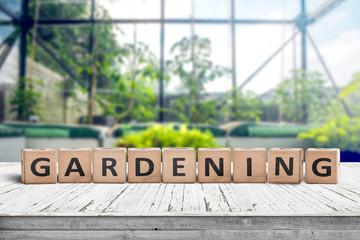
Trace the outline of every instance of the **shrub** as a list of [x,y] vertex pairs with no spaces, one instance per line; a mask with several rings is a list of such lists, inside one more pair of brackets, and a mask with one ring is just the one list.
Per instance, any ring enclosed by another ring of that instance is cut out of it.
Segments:
[[360,152],[360,118],[350,118],[345,116],[345,117],[336,118],[332,120],[323,126],[314,128],[306,132],[298,134],[299,139],[304,139],[310,142],[313,146],[318,147],[338,147],[342,150],[356,152]]
[[210,131],[202,132],[200,130],[196,129],[189,130],[186,125],[182,125],[179,130],[175,130],[173,125],[163,126],[156,124],[139,133],[126,134],[118,140],[117,145],[119,147],[193,147],[196,149],[200,147],[217,147],[214,137]]

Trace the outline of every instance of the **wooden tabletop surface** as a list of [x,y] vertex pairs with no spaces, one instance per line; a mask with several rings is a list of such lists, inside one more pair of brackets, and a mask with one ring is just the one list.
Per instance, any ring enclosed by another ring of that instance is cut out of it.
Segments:
[[360,216],[360,163],[341,163],[339,184],[334,185],[316,184],[307,184],[303,182],[299,184],[247,184],[243,183],[215,184],[167,184],[163,183],[141,184],[130,183],[120,184],[105,184],[95,183],[80,184],[76,183],[70,184],[59,183],[55,184],[25,185],[20,180],[20,163],[0,163],[0,215],[5,216],[137,216],[271,216]]

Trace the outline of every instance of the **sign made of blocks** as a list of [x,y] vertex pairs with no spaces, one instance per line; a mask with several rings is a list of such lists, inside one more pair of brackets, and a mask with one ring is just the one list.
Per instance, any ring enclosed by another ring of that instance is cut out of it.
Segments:
[[266,148],[234,148],[233,153],[233,182],[238,183],[266,183]]
[[28,184],[51,183],[56,183],[57,181],[56,157],[56,153],[54,149],[22,149],[21,154],[21,179],[23,183]]
[[62,183],[87,183],[91,182],[91,149],[87,148],[59,148],[58,153],[59,157],[58,158],[58,167],[59,171],[58,176],[58,181]]
[[199,148],[197,153],[198,167],[196,163],[196,150],[192,148],[136,148],[96,148],[92,151],[88,148],[58,148],[58,166],[56,162],[56,151],[52,149],[22,149],[21,154],[21,181],[26,184],[51,183],[91,183],[125,183],[127,174],[129,183],[178,183],[196,183],[196,172],[198,172],[198,183],[231,183],[232,160],[233,158],[233,183],[265,183],[268,178],[268,183],[288,183],[297,184],[303,181],[303,163],[305,155],[305,183],[334,184],[339,183],[340,148],[311,148],[306,150],[305,154],[302,148],[273,148],[268,151],[268,165],[266,169],[266,150],[262,148],[234,148],[232,153],[230,148]]
[[268,183],[300,183],[303,178],[303,148],[273,148],[268,151]]
[[164,183],[192,183],[196,182],[196,152],[194,148],[162,148],[162,179]]
[[93,183],[122,183],[126,182],[126,148],[95,148],[93,151]]
[[306,183],[330,184],[334,184],[338,183],[339,177],[340,151],[340,149],[336,148],[331,148],[327,149],[321,148],[319,149],[311,148],[306,150],[305,155],[305,179]]
[[211,183],[209,182],[218,183],[224,183],[231,182],[231,148],[198,148],[198,181],[202,183]]
[[161,152],[160,148],[128,148],[128,182],[137,183],[157,183],[161,182]]

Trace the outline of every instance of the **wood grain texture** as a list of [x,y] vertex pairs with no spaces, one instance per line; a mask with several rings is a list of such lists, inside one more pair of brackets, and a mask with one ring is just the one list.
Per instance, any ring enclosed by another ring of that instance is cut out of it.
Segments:
[[[0,163],[0,216],[75,216],[79,217],[100,216],[142,216],[160,217],[169,216],[203,216],[207,217],[214,216],[222,217],[257,216],[276,216],[280,217],[293,216],[335,216],[340,217],[349,216],[360,217],[360,163],[341,163],[339,184],[307,184],[303,182],[299,184],[235,183],[208,183],[178,184],[154,183],[128,183],[120,184],[68,183],[28,185],[22,183],[20,173],[21,163]],[[349,220],[348,224],[353,224]]]
[[[198,183],[227,183],[231,182],[231,148],[198,148]],[[215,165],[218,170],[222,170],[222,175],[218,175],[212,165],[208,163],[208,160],[212,161]],[[206,174],[206,169],[208,165],[209,171],[209,175]],[[222,169],[220,164],[221,160],[223,162]]]
[[[126,180],[126,154],[127,148],[95,148],[93,151],[93,183],[124,183]],[[113,168],[111,169],[107,168],[103,169],[103,161],[105,161],[105,166]],[[102,174],[105,173],[105,176]],[[113,170],[115,173],[114,175]]]
[[[128,148],[128,183],[157,183],[161,182],[161,152],[160,148]],[[139,165],[136,164],[137,158],[147,159],[151,161],[153,165],[153,171],[149,175],[143,176],[136,175],[137,167],[140,174],[144,174],[150,171],[150,164],[145,161],[139,161]]]
[[[233,182],[238,183],[266,183],[266,148],[233,148]],[[250,167],[248,164],[248,159],[250,159]],[[249,172],[248,170],[249,167]]]
[[[28,184],[44,184],[57,183],[56,153],[55,150],[51,149],[41,148],[43,149],[21,149],[21,179],[23,183]],[[46,173],[47,170],[49,175],[43,176],[36,176],[31,169],[31,165],[38,159],[43,158],[35,164],[35,171],[41,175]]]
[[305,153],[305,179],[306,183],[311,183],[334,184],[338,183],[339,177],[340,152],[340,149],[336,148],[308,148]]
[[[164,183],[192,183],[196,182],[196,152],[194,148],[162,148],[162,179]],[[184,176],[174,176],[174,168],[175,166],[175,174],[182,175]],[[176,165],[174,166],[174,159],[178,159],[178,161],[175,161]]]
[[[273,148],[268,151],[268,183],[294,183],[296,184],[302,182],[303,178],[303,170],[304,152],[302,148]],[[284,162],[286,166],[281,165],[277,159],[278,157]],[[289,174],[285,170],[286,167],[289,171]],[[278,166],[278,172],[275,170]],[[293,165],[291,168],[291,161]]]
[[[91,167],[92,167],[91,160],[92,150],[89,148],[59,148],[58,153],[58,183],[90,183],[92,178],[92,174]],[[68,176],[65,176],[68,169],[79,170],[78,172],[69,172]],[[76,165],[76,161],[80,165],[78,166]]]

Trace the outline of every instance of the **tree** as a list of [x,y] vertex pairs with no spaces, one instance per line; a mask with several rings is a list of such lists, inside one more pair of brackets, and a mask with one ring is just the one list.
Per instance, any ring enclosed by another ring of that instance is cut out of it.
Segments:
[[293,119],[296,123],[305,123],[309,121],[309,113],[322,114],[326,114],[326,107],[330,100],[330,97],[328,89],[325,85],[322,75],[316,72],[306,72],[299,70],[295,70],[292,77],[286,79],[277,85],[276,90],[276,97],[280,105],[280,107],[283,113],[287,114],[288,117]]
[[[232,119],[240,120],[245,121],[260,121],[260,117],[263,112],[260,107],[264,105],[264,103],[259,98],[256,94],[255,92],[249,90],[247,91],[243,91],[239,89],[234,89],[229,93],[227,97],[228,101],[229,104],[224,106],[223,111],[228,112],[235,107],[235,112],[231,111],[232,117]],[[236,91],[236,103],[234,102],[233,101],[232,91]]]
[[174,111],[182,121],[194,123],[216,123],[219,119],[220,115],[216,108],[218,101],[209,99],[205,89],[206,84],[231,71],[221,65],[215,65],[209,60],[211,52],[211,43],[209,39],[205,38],[201,38],[195,35],[191,38],[184,37],[173,45],[170,51],[173,59],[166,62],[169,75],[177,76],[180,80],[182,84],[182,88],[185,92],[184,96],[179,98],[173,105],[175,109]]
[[155,120],[157,112],[156,105],[156,98],[152,88],[148,85],[155,83],[159,77],[159,73],[158,60],[146,44],[139,42],[135,44],[125,44],[119,48],[117,62],[118,62],[111,73],[111,78],[114,82],[113,92],[109,94],[99,94],[97,97],[98,101],[106,116],[115,116],[117,121],[129,121],[133,120],[142,121],[146,121]]

